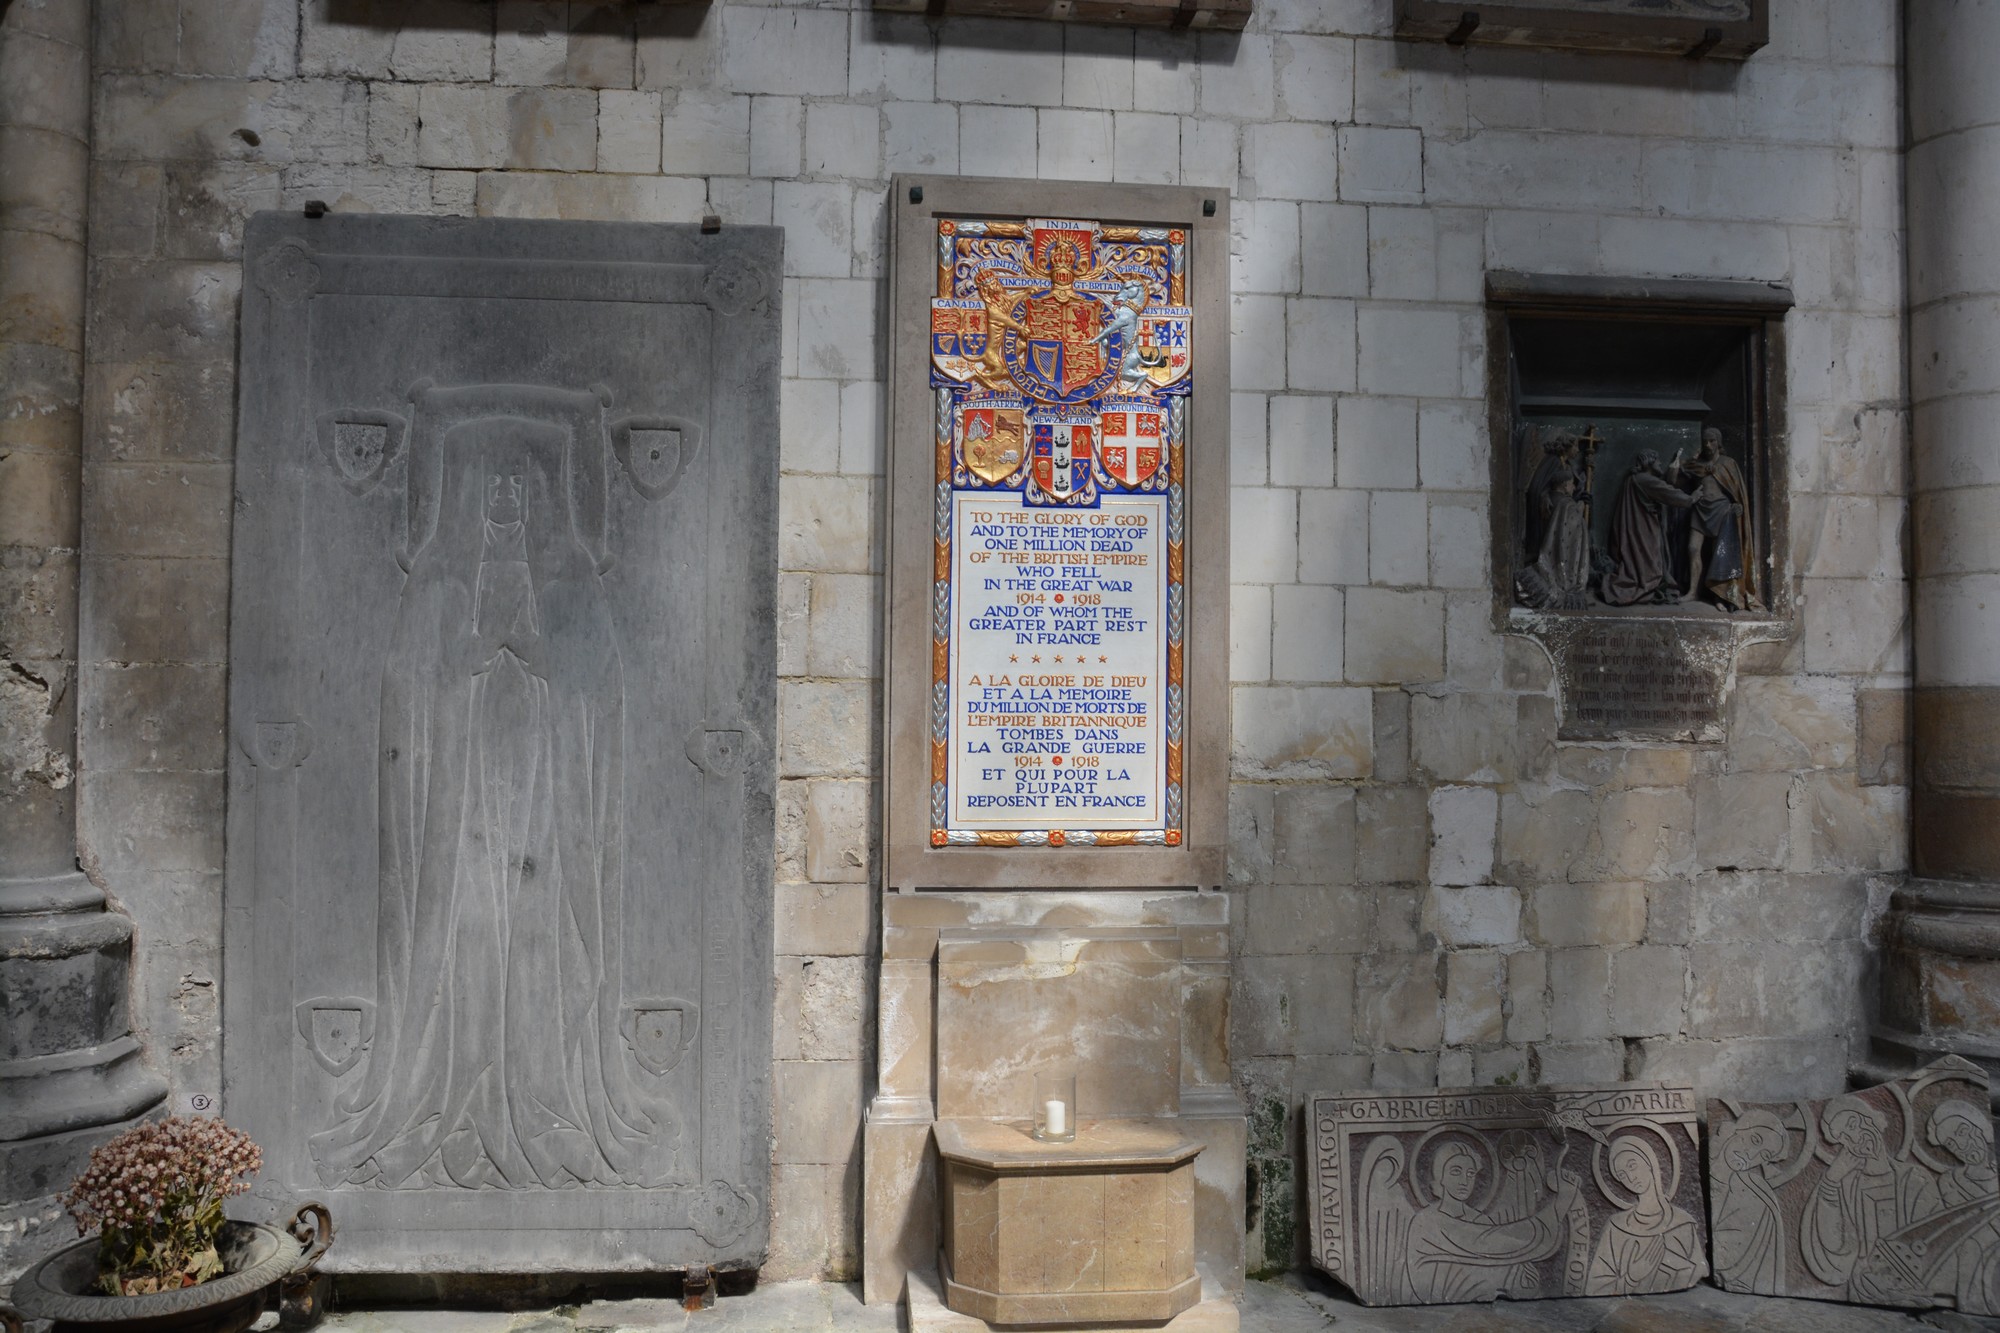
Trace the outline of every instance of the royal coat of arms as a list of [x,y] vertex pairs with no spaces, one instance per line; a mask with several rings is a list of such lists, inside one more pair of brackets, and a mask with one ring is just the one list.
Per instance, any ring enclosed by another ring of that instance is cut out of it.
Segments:
[[940,396],[941,428],[948,428],[953,485],[1019,489],[1028,504],[1096,505],[1104,493],[1158,490],[1171,482],[1177,399],[1188,393],[1194,321],[1185,297],[1186,236],[1174,229],[1112,226],[1073,220],[1024,221],[941,221],[939,232],[939,295],[932,300],[932,380]]

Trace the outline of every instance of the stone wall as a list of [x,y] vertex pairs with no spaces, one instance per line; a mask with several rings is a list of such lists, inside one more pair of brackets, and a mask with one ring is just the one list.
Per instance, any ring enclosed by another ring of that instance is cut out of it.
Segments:
[[[1745,65],[1402,46],[1387,40],[1389,0],[1265,0],[1241,37],[873,15],[863,6],[653,5],[515,0],[126,0],[98,5],[86,389],[80,842],[87,868],[138,922],[137,1019],[180,1104],[217,1090],[228,575],[239,242],[248,212],[323,199],[334,209],[785,225],[778,992],[773,1277],[858,1271],[859,1116],[869,1067],[879,645],[885,182],[897,170],[1230,186],[1236,193],[1233,480],[1235,1062],[1248,1082],[1260,1176],[1251,1268],[1291,1263],[1296,1112],[1303,1093],[1342,1086],[1671,1077],[1757,1099],[1832,1091],[1864,1029],[1868,932],[1906,859],[1905,411],[1900,130],[1894,0],[1780,0],[1771,45]],[[1725,747],[1559,745],[1548,659],[1491,628],[1482,274],[1486,269],[1781,280],[1799,299],[1788,324],[1795,637],[1744,655]]]

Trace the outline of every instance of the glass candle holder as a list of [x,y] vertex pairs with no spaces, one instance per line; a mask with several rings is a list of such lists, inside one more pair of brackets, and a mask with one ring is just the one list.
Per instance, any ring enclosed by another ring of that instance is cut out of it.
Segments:
[[1040,1141],[1065,1143],[1074,1141],[1076,1130],[1075,1073],[1065,1072],[1037,1073],[1035,1078],[1034,1127],[1031,1136]]

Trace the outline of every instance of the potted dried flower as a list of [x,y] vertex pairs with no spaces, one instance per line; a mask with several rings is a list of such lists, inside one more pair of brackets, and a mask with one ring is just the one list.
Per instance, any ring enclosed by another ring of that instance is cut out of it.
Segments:
[[177,1117],[135,1126],[95,1150],[84,1173],[61,1199],[85,1235],[95,1228],[98,1236],[60,1251],[28,1271],[14,1286],[13,1301],[27,1317],[54,1320],[58,1333],[241,1333],[269,1307],[281,1279],[307,1277],[332,1240],[332,1223],[323,1205],[308,1204],[292,1219],[289,1236],[270,1227],[224,1218],[223,1200],[249,1190],[249,1177],[261,1167],[261,1152],[250,1138],[213,1117]]

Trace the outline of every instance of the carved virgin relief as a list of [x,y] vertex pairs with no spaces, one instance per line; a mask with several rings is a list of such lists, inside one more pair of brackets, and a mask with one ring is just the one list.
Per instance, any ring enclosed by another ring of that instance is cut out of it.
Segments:
[[1823,1101],[1747,1106],[1724,1100],[1710,1101],[1710,1201],[1716,1281],[1727,1290],[1908,1308],[1948,1307],[1979,1315],[2000,1314],[2000,1178],[1994,1168],[1994,1136],[1984,1072],[1968,1061],[1950,1056],[1904,1079]]
[[[766,1236],[769,967],[775,570],[776,234],[752,229],[706,238],[695,229],[262,215],[250,230],[232,625],[231,706],[247,761],[233,777],[254,800],[231,800],[225,1110],[266,1148],[263,1200],[314,1192],[342,1215],[344,1263],[374,1271],[585,1270],[758,1262]],[[272,717],[290,718],[312,750],[269,740]]]
[[1424,1304],[1667,1292],[1691,1287],[1707,1273],[1692,1090],[1683,1087],[1621,1085],[1594,1089],[1455,1089],[1420,1095],[1346,1093],[1312,1098],[1314,1260],[1370,1305]]

